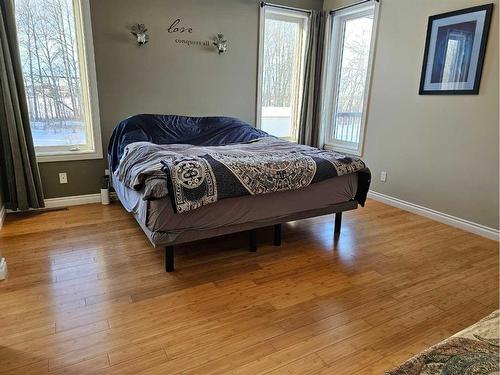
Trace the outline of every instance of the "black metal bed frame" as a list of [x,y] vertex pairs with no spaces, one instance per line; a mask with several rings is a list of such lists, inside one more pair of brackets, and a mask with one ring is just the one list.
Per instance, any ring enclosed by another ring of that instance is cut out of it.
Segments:
[[[174,243],[165,246],[165,268],[166,272],[174,272]],[[341,211],[335,212],[334,233],[334,237],[337,238],[339,237],[341,232],[342,216],[342,212],[345,211],[355,209],[357,208],[357,201],[350,201],[356,203],[356,207],[352,208],[346,208]],[[252,229],[248,230],[249,238],[249,252],[257,252],[257,229],[268,225],[263,225]],[[282,238],[282,223],[278,223],[273,225],[274,229],[273,234],[273,246],[281,246]],[[176,242],[176,244],[184,243],[188,242],[188,241]],[[283,222],[294,221],[292,220],[287,220]],[[319,214],[314,216],[320,216]],[[307,217],[313,217],[312,215]],[[209,238],[208,236],[203,238]],[[155,246],[159,246],[154,244],[153,244]]]

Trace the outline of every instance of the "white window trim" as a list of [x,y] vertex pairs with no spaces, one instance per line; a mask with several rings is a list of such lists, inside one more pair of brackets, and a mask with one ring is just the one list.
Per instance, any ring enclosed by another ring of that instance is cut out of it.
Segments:
[[[258,53],[257,89],[256,105],[256,113],[255,126],[257,129],[261,129],[262,108],[262,82],[264,66],[264,44],[266,7],[271,8],[274,13],[280,13],[286,16],[293,14],[305,19],[304,31],[306,34],[309,28],[310,17],[310,13],[307,13],[307,10],[289,8],[285,9],[278,7],[274,7],[270,4],[266,4],[268,5],[260,6],[259,19]],[[291,137],[282,137],[280,138],[294,143],[298,142]],[[308,35],[304,35],[303,48],[305,49],[306,47]],[[300,105],[302,100],[302,92],[299,92],[298,105]],[[298,85],[302,87],[303,83],[304,77],[301,76]],[[305,64],[305,55],[302,62],[302,64]]]
[[256,114],[255,125],[256,123],[256,128],[261,129],[262,101],[262,85],[263,71],[264,53],[265,13],[265,6],[261,6],[259,13],[259,24],[258,47],[258,64],[257,81]]
[[36,152],[37,162],[46,162],[67,161],[97,159],[102,159],[103,155],[98,97],[94,50],[90,6],[90,0],[73,0],[75,16],[77,20],[76,27],[81,23],[84,53],[86,80],[88,84],[87,87],[83,87],[82,96],[87,96],[83,100],[90,106],[89,110],[89,118],[91,122],[91,128],[88,134],[91,139],[90,144],[93,145],[93,150],[71,151],[66,150],[62,151],[56,147],[53,151],[47,151],[47,148],[42,152],[35,148]]
[[326,108],[324,120],[325,125],[323,126],[325,143],[324,148],[330,150],[334,150],[357,156],[362,156],[363,152],[366,129],[366,125],[368,114],[372,83],[373,63],[376,46],[380,3],[377,1],[373,1],[366,4],[359,4],[340,11],[337,15],[347,17],[352,14],[358,14],[370,6],[374,7],[374,16],[371,39],[366,81],[365,94],[360,129],[359,143],[350,145],[346,142],[332,142],[332,137],[336,97],[337,93],[337,83],[340,71],[339,67],[341,56],[339,53],[339,49],[334,47],[339,45],[341,34],[337,33],[335,38],[334,26],[336,26],[333,17],[330,24],[329,56],[327,60],[327,88],[334,88],[325,93]]

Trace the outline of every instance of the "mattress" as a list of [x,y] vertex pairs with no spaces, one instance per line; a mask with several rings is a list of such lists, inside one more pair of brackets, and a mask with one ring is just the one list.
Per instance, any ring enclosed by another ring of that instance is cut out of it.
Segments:
[[348,174],[323,181],[298,190],[293,190],[261,195],[254,195],[231,198],[222,200],[195,210],[182,213],[174,213],[170,197],[154,200],[144,200],[140,191],[136,191],[122,185],[117,179],[113,179],[113,185],[124,208],[133,214],[153,242],[153,238],[161,238],[161,242],[171,242],[184,232],[203,231],[246,223],[258,223],[281,218],[298,212],[324,208],[335,204],[347,202],[353,200],[358,188],[358,174]]

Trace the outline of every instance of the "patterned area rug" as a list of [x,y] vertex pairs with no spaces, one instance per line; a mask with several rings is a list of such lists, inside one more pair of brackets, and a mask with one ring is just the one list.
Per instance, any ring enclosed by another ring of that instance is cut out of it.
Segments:
[[386,373],[386,375],[496,375],[500,374],[499,362],[499,311],[498,310],[472,326],[464,330],[444,341],[432,347],[410,359],[399,367]]

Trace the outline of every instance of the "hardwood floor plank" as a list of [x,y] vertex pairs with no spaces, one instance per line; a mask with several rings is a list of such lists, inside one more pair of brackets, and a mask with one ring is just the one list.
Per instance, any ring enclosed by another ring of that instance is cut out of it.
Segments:
[[75,374],[94,374],[99,372],[105,369],[109,368],[109,362],[107,354],[101,354],[91,358],[87,359],[72,365],[68,366],[62,366],[55,369],[50,370],[50,363],[49,366],[49,375]]
[[113,365],[108,369],[100,372],[103,374],[110,375],[114,374],[119,375],[135,375],[146,369],[157,366],[167,361],[167,357],[165,351],[162,349],[138,357],[130,356],[126,361],[118,363]]
[[295,374],[299,375],[312,374],[316,374],[322,371],[321,370],[326,368],[324,362],[315,354],[313,353],[308,355],[294,361],[284,366],[280,367],[273,371],[266,373],[271,375],[288,374]]
[[311,332],[303,328],[295,331],[285,333],[268,341],[277,349],[276,352],[240,367],[232,371],[236,374],[255,373],[263,373],[270,370],[274,371],[279,368],[288,365],[296,360],[314,353],[337,342],[341,342],[347,338],[358,333],[371,328],[367,323],[361,320],[357,320],[317,334],[310,334]]
[[20,374],[27,375],[45,375],[49,373],[48,360],[42,360],[20,367],[15,367],[11,369],[7,367],[0,369],[0,373],[4,375],[16,375]]

